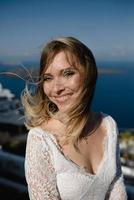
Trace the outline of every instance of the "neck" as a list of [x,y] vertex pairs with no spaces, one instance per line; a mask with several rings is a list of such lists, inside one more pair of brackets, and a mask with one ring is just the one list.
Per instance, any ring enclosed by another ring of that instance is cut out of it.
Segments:
[[64,125],[67,124],[68,119],[68,115],[65,113],[57,112],[54,116],[53,118],[56,120],[57,120]]

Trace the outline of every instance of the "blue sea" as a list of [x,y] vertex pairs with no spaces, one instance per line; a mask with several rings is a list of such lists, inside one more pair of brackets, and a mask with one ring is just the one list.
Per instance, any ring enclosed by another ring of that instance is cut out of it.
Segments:
[[[117,123],[119,128],[134,128],[134,62],[121,62],[117,61],[119,62],[99,62],[97,63],[98,67],[98,71],[104,68],[105,70],[109,70],[109,69],[115,72],[116,73],[99,73],[98,79],[96,87],[96,90],[92,106],[94,111],[101,111],[110,115],[115,119]],[[25,83],[23,80],[5,76],[1,75],[0,76],[0,83],[2,83],[3,87],[9,89],[15,94],[17,98],[20,98],[20,94],[24,87],[25,87]],[[9,71],[14,68],[13,67],[0,65],[0,72],[3,71]]]

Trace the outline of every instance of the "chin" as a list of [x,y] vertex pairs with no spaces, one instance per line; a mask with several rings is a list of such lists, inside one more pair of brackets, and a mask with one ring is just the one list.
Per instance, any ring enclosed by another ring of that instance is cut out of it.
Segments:
[[67,108],[59,108],[59,112],[61,113],[65,113],[65,114],[70,110]]
[[61,113],[68,114],[72,107],[68,106],[70,107],[60,108],[59,111]]
[[66,104],[64,105],[57,105],[57,106],[59,110],[59,112],[64,113],[62,112],[67,113],[71,108],[71,106]]

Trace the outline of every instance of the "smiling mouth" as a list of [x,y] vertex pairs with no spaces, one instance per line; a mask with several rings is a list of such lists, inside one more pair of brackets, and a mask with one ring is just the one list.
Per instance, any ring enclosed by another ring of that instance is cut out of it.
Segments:
[[65,94],[67,95],[63,95],[54,97],[54,100],[59,103],[63,103],[68,100],[69,100],[69,99],[71,95],[72,94]]

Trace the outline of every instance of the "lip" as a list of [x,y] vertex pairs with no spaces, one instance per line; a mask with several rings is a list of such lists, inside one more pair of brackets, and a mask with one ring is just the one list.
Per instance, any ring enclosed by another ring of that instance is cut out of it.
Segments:
[[55,101],[57,101],[59,103],[63,103],[69,99],[71,95],[72,94],[64,94],[66,95],[55,96],[53,97]]

